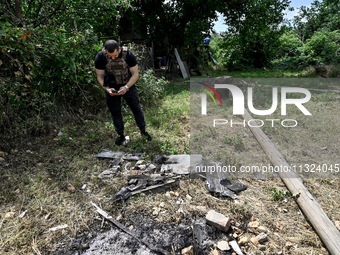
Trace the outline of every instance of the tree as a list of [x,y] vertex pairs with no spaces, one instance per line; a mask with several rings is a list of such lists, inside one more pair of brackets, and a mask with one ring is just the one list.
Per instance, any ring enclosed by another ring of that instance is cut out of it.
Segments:
[[1,20],[9,22],[18,26],[23,26],[33,28],[43,26],[62,27],[68,32],[75,32],[84,31],[87,29],[93,30],[98,36],[114,36],[118,28],[118,8],[125,8],[129,5],[123,0],[112,0],[108,1],[100,0],[48,0],[44,1],[26,0],[15,0],[15,4],[11,3],[14,1],[6,0],[5,1],[1,1],[0,6],[2,10],[1,16]]
[[279,44],[279,38],[283,32],[283,31],[280,27],[281,22],[283,21],[284,11],[289,5],[289,0],[250,0],[239,2],[237,8],[224,8],[223,13],[225,17],[225,22],[228,27],[228,39],[233,38],[233,43],[238,44],[240,53],[242,57],[240,60],[245,66],[259,68],[266,66],[269,64],[276,51]]
[[202,39],[210,35],[213,29],[213,23],[217,20],[218,16],[217,12],[226,9],[230,9],[230,12],[236,11],[240,7],[243,2],[247,2],[250,0],[243,0],[239,1],[233,0],[224,1],[220,0],[176,0],[172,1],[160,0],[136,0],[131,2],[133,9],[129,9],[122,13],[122,16],[131,18],[132,22],[136,25],[141,25],[147,28],[147,38],[160,46],[166,52],[169,47],[173,46],[177,48],[188,45],[194,47],[202,43]]
[[315,0],[311,5],[311,7],[302,6],[300,9],[299,15],[295,17],[294,22],[294,26],[298,33],[300,37],[305,43],[307,39],[312,37],[315,32],[319,30],[326,30],[330,32],[336,30],[340,30],[340,0],[325,0],[321,2]]

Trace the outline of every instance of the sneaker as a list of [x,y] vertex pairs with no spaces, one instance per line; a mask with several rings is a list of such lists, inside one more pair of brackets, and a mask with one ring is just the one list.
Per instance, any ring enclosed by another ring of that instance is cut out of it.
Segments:
[[145,131],[141,133],[142,137],[147,141],[152,141],[152,136],[151,138],[150,134]]
[[119,146],[126,140],[124,135],[119,135],[115,142],[115,144]]

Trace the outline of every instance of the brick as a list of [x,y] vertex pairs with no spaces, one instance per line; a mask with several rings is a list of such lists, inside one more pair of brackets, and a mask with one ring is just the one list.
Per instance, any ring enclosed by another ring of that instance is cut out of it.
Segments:
[[257,228],[258,232],[262,233],[266,233],[267,232],[267,228],[263,227],[265,226],[260,226],[259,228],[258,226],[258,230]]
[[251,242],[255,245],[257,246],[259,243],[256,237],[255,236],[251,238]]
[[229,229],[231,224],[230,219],[225,216],[224,215],[213,210],[211,210],[207,213],[206,218],[207,224],[208,224],[217,228],[225,232],[227,232]]
[[221,250],[221,251],[225,251],[230,250],[230,247],[227,241],[221,241],[217,243],[217,248]]
[[194,248],[195,247],[192,246],[182,249],[181,254],[184,255],[194,255]]
[[258,228],[260,224],[258,223],[260,222],[254,221],[253,221],[249,223],[248,226],[250,228]]

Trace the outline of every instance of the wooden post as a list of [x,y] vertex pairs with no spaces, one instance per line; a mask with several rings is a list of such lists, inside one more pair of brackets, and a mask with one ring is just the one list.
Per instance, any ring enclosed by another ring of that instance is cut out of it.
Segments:
[[188,77],[188,75],[185,69],[183,62],[182,62],[178,53],[177,48],[174,49],[174,50],[177,61],[179,65],[184,79]]
[[[295,172],[279,172],[279,175],[287,187],[293,195],[296,194],[298,195],[296,200],[299,206],[327,248],[332,255],[340,255],[340,233],[338,230],[324,212],[319,204],[303,184],[301,180]],[[290,167],[290,166],[275,146],[259,127],[252,127],[248,126],[258,141],[271,162],[274,166],[283,167]],[[247,110],[245,109],[244,119],[247,121],[253,120]]]

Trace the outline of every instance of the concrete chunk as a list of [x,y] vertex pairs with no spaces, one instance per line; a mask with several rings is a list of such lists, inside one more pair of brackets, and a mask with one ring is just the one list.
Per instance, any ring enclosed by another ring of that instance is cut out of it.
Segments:
[[101,173],[98,176],[98,178],[102,179],[106,178],[110,178],[115,176],[119,170],[120,168],[119,166],[115,166],[115,167],[105,170]]
[[217,243],[217,248],[221,250],[221,251],[225,251],[230,250],[230,247],[227,241],[221,241]]
[[261,233],[255,237],[257,238],[257,239],[260,244],[261,242],[261,244],[267,241],[268,241],[268,235],[264,234],[266,233]]
[[243,255],[243,253],[235,240],[231,241],[230,240],[229,244],[236,253],[238,255]]
[[211,210],[207,213],[206,218],[207,224],[208,224],[217,228],[225,232],[227,232],[229,229],[231,224],[230,219],[225,216],[224,215],[213,210]]

